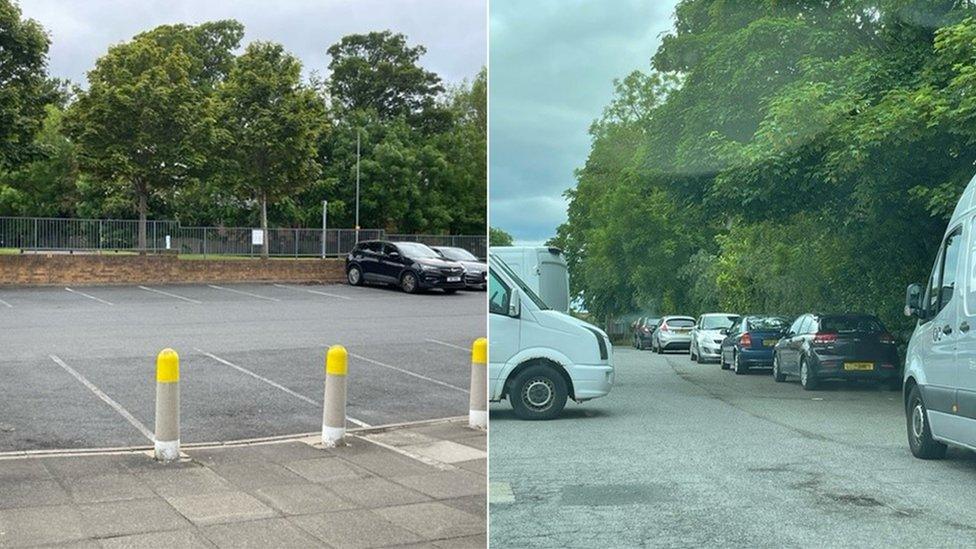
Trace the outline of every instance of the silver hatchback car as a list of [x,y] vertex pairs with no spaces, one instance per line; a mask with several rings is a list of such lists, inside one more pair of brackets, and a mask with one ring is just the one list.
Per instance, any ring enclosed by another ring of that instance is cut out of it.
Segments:
[[682,351],[688,351],[692,342],[691,331],[694,326],[696,321],[693,317],[685,316],[667,316],[662,318],[652,335],[651,347],[653,351],[661,354],[667,351],[677,350]]

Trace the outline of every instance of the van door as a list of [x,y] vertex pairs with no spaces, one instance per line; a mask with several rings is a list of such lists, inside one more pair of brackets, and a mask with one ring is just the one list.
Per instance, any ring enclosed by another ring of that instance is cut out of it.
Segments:
[[929,413],[930,428],[935,436],[955,440],[958,434],[957,423],[955,419],[956,395],[958,385],[957,346],[959,339],[959,317],[961,289],[956,287],[957,273],[962,247],[962,226],[950,231],[943,243],[929,282],[925,297],[926,321],[919,326],[919,355],[924,358],[925,385],[921,386],[922,394]]
[[518,351],[520,343],[520,332],[521,318],[510,316],[510,307],[512,296],[512,289],[490,268],[489,273],[488,293],[489,299],[489,398],[496,401],[500,398],[504,383],[503,374],[506,366],[509,361]]
[[970,428],[965,430],[968,434],[967,439],[958,441],[976,447],[976,216],[972,216],[967,222],[969,229],[966,236],[968,243],[963,258],[959,284],[962,288],[962,305],[959,312],[959,321],[955,328],[958,332],[957,347],[957,368],[958,390],[957,395],[958,415],[969,420]]

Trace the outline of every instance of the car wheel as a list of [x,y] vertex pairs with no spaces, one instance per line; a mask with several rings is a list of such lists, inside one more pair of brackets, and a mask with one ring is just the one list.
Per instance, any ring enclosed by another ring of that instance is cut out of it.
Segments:
[[734,353],[733,358],[733,369],[736,375],[742,375],[747,373],[748,369],[745,365],[741,363],[740,357],[739,353]]
[[803,357],[800,364],[800,382],[803,389],[809,391],[816,390],[818,384],[817,380],[810,371],[807,360]]
[[729,366],[727,362],[725,361],[724,352],[720,351],[719,362],[720,362],[720,366],[722,370],[728,370]]
[[554,418],[562,411],[566,404],[568,393],[565,381],[560,373],[550,366],[542,365],[534,365],[525,369],[514,379],[509,397],[517,417],[528,420],[545,420]]
[[358,286],[362,284],[362,273],[359,267],[355,265],[350,266],[347,272],[347,280],[349,284],[354,286]]
[[908,436],[910,449],[914,456],[921,459],[940,459],[945,456],[947,448],[945,444],[939,442],[932,438],[927,415],[927,410],[922,399],[919,387],[915,385],[911,392],[906,410]]
[[409,293],[415,293],[418,289],[418,280],[416,275],[412,272],[408,271],[402,275],[400,282],[400,287],[404,292]]
[[694,347],[692,346],[689,351],[690,356],[690,360],[693,362],[698,362],[698,356],[696,355]]
[[778,354],[774,353],[773,357],[773,361],[772,376],[775,382],[782,382],[786,380],[785,375],[781,372],[779,364]]

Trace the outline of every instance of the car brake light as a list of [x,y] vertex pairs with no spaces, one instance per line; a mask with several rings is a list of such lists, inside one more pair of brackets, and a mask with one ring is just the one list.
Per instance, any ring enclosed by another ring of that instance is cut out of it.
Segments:
[[836,342],[837,338],[838,337],[836,333],[816,333],[813,339],[813,344],[827,344]]
[[889,344],[894,344],[895,342],[894,337],[889,333],[884,333],[879,337],[879,341],[882,343]]
[[662,324],[660,328],[660,331],[665,332],[669,331],[669,328],[667,324]]
[[745,347],[752,347],[752,339],[750,333],[744,333],[739,340],[740,346]]

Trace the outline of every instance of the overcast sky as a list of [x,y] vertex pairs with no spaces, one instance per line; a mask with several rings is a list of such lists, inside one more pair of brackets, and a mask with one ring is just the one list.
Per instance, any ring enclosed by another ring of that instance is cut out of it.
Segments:
[[549,239],[567,216],[563,191],[575,185],[573,171],[584,164],[591,144],[587,131],[612,96],[612,79],[623,77],[635,69],[647,69],[663,33],[672,28],[675,0],[537,0],[529,3],[521,0],[490,0],[490,225],[509,231],[521,243],[536,243]]
[[410,43],[425,45],[429,53],[420,61],[425,67],[436,72],[447,82],[456,83],[465,78],[472,79],[487,61],[487,15],[486,0],[90,0],[18,0],[24,15],[40,22],[51,35],[50,74],[84,84],[85,74],[110,45],[128,40],[137,33],[168,23],[199,23],[210,20],[236,19],[245,26],[244,44],[254,40],[278,41],[303,61],[306,75],[313,69],[324,75],[329,59],[325,50],[344,35],[387,29],[406,34]]

